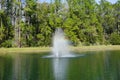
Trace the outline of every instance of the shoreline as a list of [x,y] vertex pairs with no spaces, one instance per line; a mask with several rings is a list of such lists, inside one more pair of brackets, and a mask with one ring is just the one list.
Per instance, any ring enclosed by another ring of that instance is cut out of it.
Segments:
[[[38,53],[47,52],[51,52],[52,47],[27,47],[25,48],[0,48],[0,54],[3,54],[6,53],[4,54],[9,53]],[[70,48],[71,51],[80,52],[94,51],[105,51],[116,50],[120,50],[120,45],[101,45],[99,46],[85,46],[71,47]]]
[[49,47],[24,47],[22,48],[0,48],[0,54],[13,53],[38,53],[47,52],[51,51],[51,48]]
[[73,51],[83,52],[92,51],[107,51],[120,50],[120,45],[101,45],[97,46],[85,46],[77,47],[73,47]]

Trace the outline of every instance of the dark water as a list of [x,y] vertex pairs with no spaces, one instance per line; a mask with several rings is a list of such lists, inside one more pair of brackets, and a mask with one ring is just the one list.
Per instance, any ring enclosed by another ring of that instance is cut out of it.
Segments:
[[1,56],[0,57],[0,80],[120,80],[120,51],[108,51],[104,52],[87,52],[83,54],[87,54],[85,56],[74,58],[62,58],[58,59],[46,58],[42,58],[42,56],[46,55],[45,53],[37,54],[14,54],[12,55],[8,54]]

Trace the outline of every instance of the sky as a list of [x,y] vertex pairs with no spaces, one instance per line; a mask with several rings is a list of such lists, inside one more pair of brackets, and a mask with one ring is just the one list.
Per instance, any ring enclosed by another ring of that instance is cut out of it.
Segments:
[[[112,3],[114,3],[118,1],[116,0],[106,0],[108,1]],[[50,2],[50,0],[38,0],[41,2]],[[96,0],[97,4],[100,0]]]
[[[112,3],[115,3],[119,0],[106,0]],[[97,4],[100,0],[96,0]]]

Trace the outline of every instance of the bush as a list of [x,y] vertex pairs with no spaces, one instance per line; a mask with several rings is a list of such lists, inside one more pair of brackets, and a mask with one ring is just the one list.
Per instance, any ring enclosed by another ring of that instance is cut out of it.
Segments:
[[110,43],[114,45],[120,45],[120,35],[116,32],[115,32],[111,34],[110,39]]
[[12,47],[12,40],[7,40],[0,45],[3,47],[8,47],[6,48]]

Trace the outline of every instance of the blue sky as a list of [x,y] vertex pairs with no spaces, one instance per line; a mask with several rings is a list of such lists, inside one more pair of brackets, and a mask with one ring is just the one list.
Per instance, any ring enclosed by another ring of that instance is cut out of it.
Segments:
[[[114,3],[118,1],[116,0],[106,0],[108,1],[112,3]],[[50,2],[50,0],[38,0],[41,2],[45,2],[43,1],[47,2]],[[101,0],[96,0],[96,2],[99,2]]]
[[[106,0],[112,3],[114,3],[118,1],[119,0]],[[99,2],[101,0],[96,0],[96,2]]]

